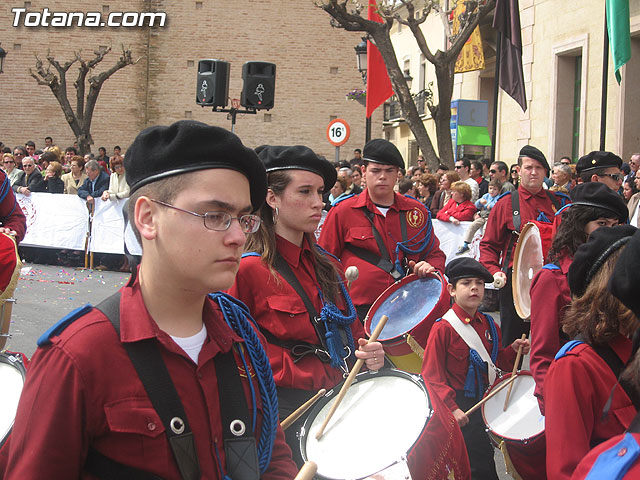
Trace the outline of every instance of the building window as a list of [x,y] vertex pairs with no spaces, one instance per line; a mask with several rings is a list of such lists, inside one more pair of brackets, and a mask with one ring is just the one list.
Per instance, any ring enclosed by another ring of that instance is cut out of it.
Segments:
[[195,4],[195,8],[198,9],[198,10],[203,8],[203,2],[199,1],[196,1]]
[[330,74],[335,75],[337,75],[339,70],[338,67],[330,67]]

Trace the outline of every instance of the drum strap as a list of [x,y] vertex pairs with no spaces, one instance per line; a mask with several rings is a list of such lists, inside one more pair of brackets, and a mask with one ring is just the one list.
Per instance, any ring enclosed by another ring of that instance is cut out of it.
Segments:
[[[499,370],[495,365],[480,338],[477,332],[470,324],[466,324],[461,320],[458,317],[452,309],[449,309],[442,318],[448,322],[465,343],[479,354],[483,361],[487,363],[488,367],[488,376],[490,385],[493,383]],[[497,337],[492,340],[497,342]]]
[[[381,255],[378,255],[368,250],[350,244],[346,244],[346,248],[359,258],[364,261],[373,265],[379,268],[387,273],[396,281],[402,278],[404,274],[396,269],[394,262],[392,262],[386,246],[380,233],[374,223],[374,213],[364,206],[362,209],[372,228],[372,232]],[[400,219],[401,233],[403,242],[407,242],[407,224],[406,215],[400,214]]]

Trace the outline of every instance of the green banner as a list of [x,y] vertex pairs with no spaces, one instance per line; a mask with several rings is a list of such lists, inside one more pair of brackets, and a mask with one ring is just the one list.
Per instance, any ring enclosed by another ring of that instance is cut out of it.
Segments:
[[486,126],[476,126],[458,125],[457,145],[491,146],[491,139]]
[[606,11],[607,29],[609,38],[610,48],[614,66],[615,74],[618,84],[621,82],[620,68],[630,59],[631,55],[630,26],[629,0],[606,0]]

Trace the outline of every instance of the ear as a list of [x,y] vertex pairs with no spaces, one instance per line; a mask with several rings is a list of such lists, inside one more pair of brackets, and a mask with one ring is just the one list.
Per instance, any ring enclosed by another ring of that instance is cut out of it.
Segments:
[[266,199],[266,203],[273,209],[275,209],[279,204],[279,199],[272,189],[268,189]]
[[134,211],[134,221],[137,229],[143,239],[152,240],[156,238],[157,230],[157,217],[158,211],[156,207],[148,197],[142,196],[136,200]]
[[453,297],[455,296],[455,286],[450,283],[447,284],[447,289],[450,296]]
[[599,176],[597,174],[593,174],[591,177],[591,182],[595,183],[598,182],[599,182]]

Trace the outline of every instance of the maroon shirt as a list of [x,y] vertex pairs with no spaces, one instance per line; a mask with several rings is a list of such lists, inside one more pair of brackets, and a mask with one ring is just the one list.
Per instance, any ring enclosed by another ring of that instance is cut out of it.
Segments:
[[[293,288],[277,272],[275,277],[272,272],[262,261],[261,257],[247,256],[242,259],[236,280],[229,293],[244,302],[261,329],[268,331],[277,338],[284,341],[302,341],[315,345],[320,345],[317,335],[303,301]],[[343,380],[342,370],[334,368],[328,363],[324,363],[314,355],[307,355],[296,362],[290,350],[267,342],[266,347],[277,386],[315,391],[321,388],[330,389]],[[301,248],[276,234],[277,250],[291,268],[319,315],[322,308],[318,285],[309,244],[305,239]],[[351,326],[355,346],[357,349],[357,338],[365,338],[362,323],[356,318]],[[345,311],[345,300],[341,299],[336,306]],[[342,267],[336,262],[339,270],[342,275]]]
[[544,379],[551,363],[561,347],[566,342],[560,338],[561,321],[565,310],[572,300],[567,278],[568,270],[574,257],[566,255],[559,259],[560,268],[551,270],[544,268],[535,275],[530,288],[531,300],[531,342],[530,367],[536,384],[534,393],[538,399],[541,412],[544,416],[544,406],[543,391]]
[[[511,193],[500,198],[492,209],[485,227],[484,235],[480,243],[480,262],[489,270],[492,275],[502,270],[501,256],[506,254],[510,240],[515,230],[513,223],[512,204]],[[521,223],[521,229],[529,220],[536,220],[542,211],[551,222],[556,211],[545,189],[541,189],[538,193],[533,194],[521,186],[518,187]],[[510,268],[513,264],[513,251],[508,263]],[[553,193],[558,199],[561,205],[563,201],[559,195]]]
[[[571,477],[572,480],[582,480],[586,478],[599,456],[608,450],[614,448],[615,456],[616,461],[625,461],[624,456],[631,455],[631,451],[627,448],[621,447],[613,448],[624,438],[625,434],[620,434],[593,448],[584,458],[579,464]],[[637,457],[626,472],[622,477],[608,477],[624,480],[636,480],[640,478],[640,457]],[[640,433],[628,433],[635,439],[636,443],[640,444]],[[594,480],[598,480],[594,477],[590,477]]]
[[460,221],[472,221],[477,210],[474,204],[470,201],[465,201],[458,204],[452,197],[442,210],[441,209],[435,217],[439,220],[449,222],[451,216]]
[[[225,323],[217,303],[207,298],[202,312],[207,335],[196,365],[168,334],[160,330],[145,308],[138,281],[123,288],[120,306],[121,335],[120,340],[109,320],[96,309],[72,323],[58,336],[53,336],[51,345],[38,349],[32,359],[18,409],[9,448],[9,461],[4,479],[94,479],[84,469],[88,448],[92,447],[115,461],[152,473],[168,480],[181,478],[172,454],[162,422],[153,408],[135,369],[120,342],[130,342],[150,338],[157,338],[161,354],[181,399],[193,433],[202,477],[209,479],[221,479],[215,452],[215,443],[223,465],[225,460],[217,380],[214,362],[215,355],[231,350],[232,343],[242,341]],[[296,468],[282,431],[279,427],[270,465],[263,478],[276,479],[291,479],[296,475]],[[251,396],[241,359],[236,359],[245,389],[247,404],[251,407]],[[262,412],[258,403],[258,436]],[[259,386],[252,374],[255,390]]]
[[[564,356],[553,361],[547,373],[544,389],[547,477],[560,480],[570,478],[574,470],[595,443],[602,442],[625,431],[629,426],[635,415],[636,411],[631,401],[619,384],[613,372],[589,344],[579,344]],[[631,354],[631,341],[619,334],[609,345],[624,364]],[[615,391],[607,419],[602,420],[603,409],[614,387]]]
[[[362,209],[365,207],[374,213],[374,224],[381,235],[392,263],[396,258],[396,242],[402,241],[400,215],[405,216],[407,223],[407,238],[416,243],[423,239],[430,226],[429,211],[419,201],[394,193],[394,201],[384,217],[371,200],[367,189],[360,194],[344,200],[330,210],[322,227],[319,243],[329,252],[341,259],[344,268],[354,265],[359,268],[359,279],[353,282],[350,293],[355,305],[371,305],[384,290],[394,283],[394,279],[383,270],[361,259],[345,247],[349,244],[372,252],[379,256],[380,251],[374,238],[371,224]],[[444,273],[445,256],[439,247],[439,241],[431,228],[431,238],[427,246],[421,253],[406,255],[407,260],[421,261],[425,260],[438,270]],[[405,254],[400,251],[400,259],[405,258]]]
[[[422,374],[444,402],[452,411],[459,408],[456,402],[456,391],[463,391],[469,365],[469,347],[448,322],[442,319],[434,323],[427,341],[422,368]],[[451,309],[463,322],[471,324],[478,334],[487,351],[491,352],[492,342],[487,338],[490,332],[488,320],[484,314],[477,312],[473,319],[458,305],[454,304]],[[499,349],[495,365],[504,370],[512,369],[516,353],[510,345]],[[494,340],[501,346],[501,334],[499,326],[496,324],[498,339]],[[488,383],[488,377],[485,370],[484,381]]]

